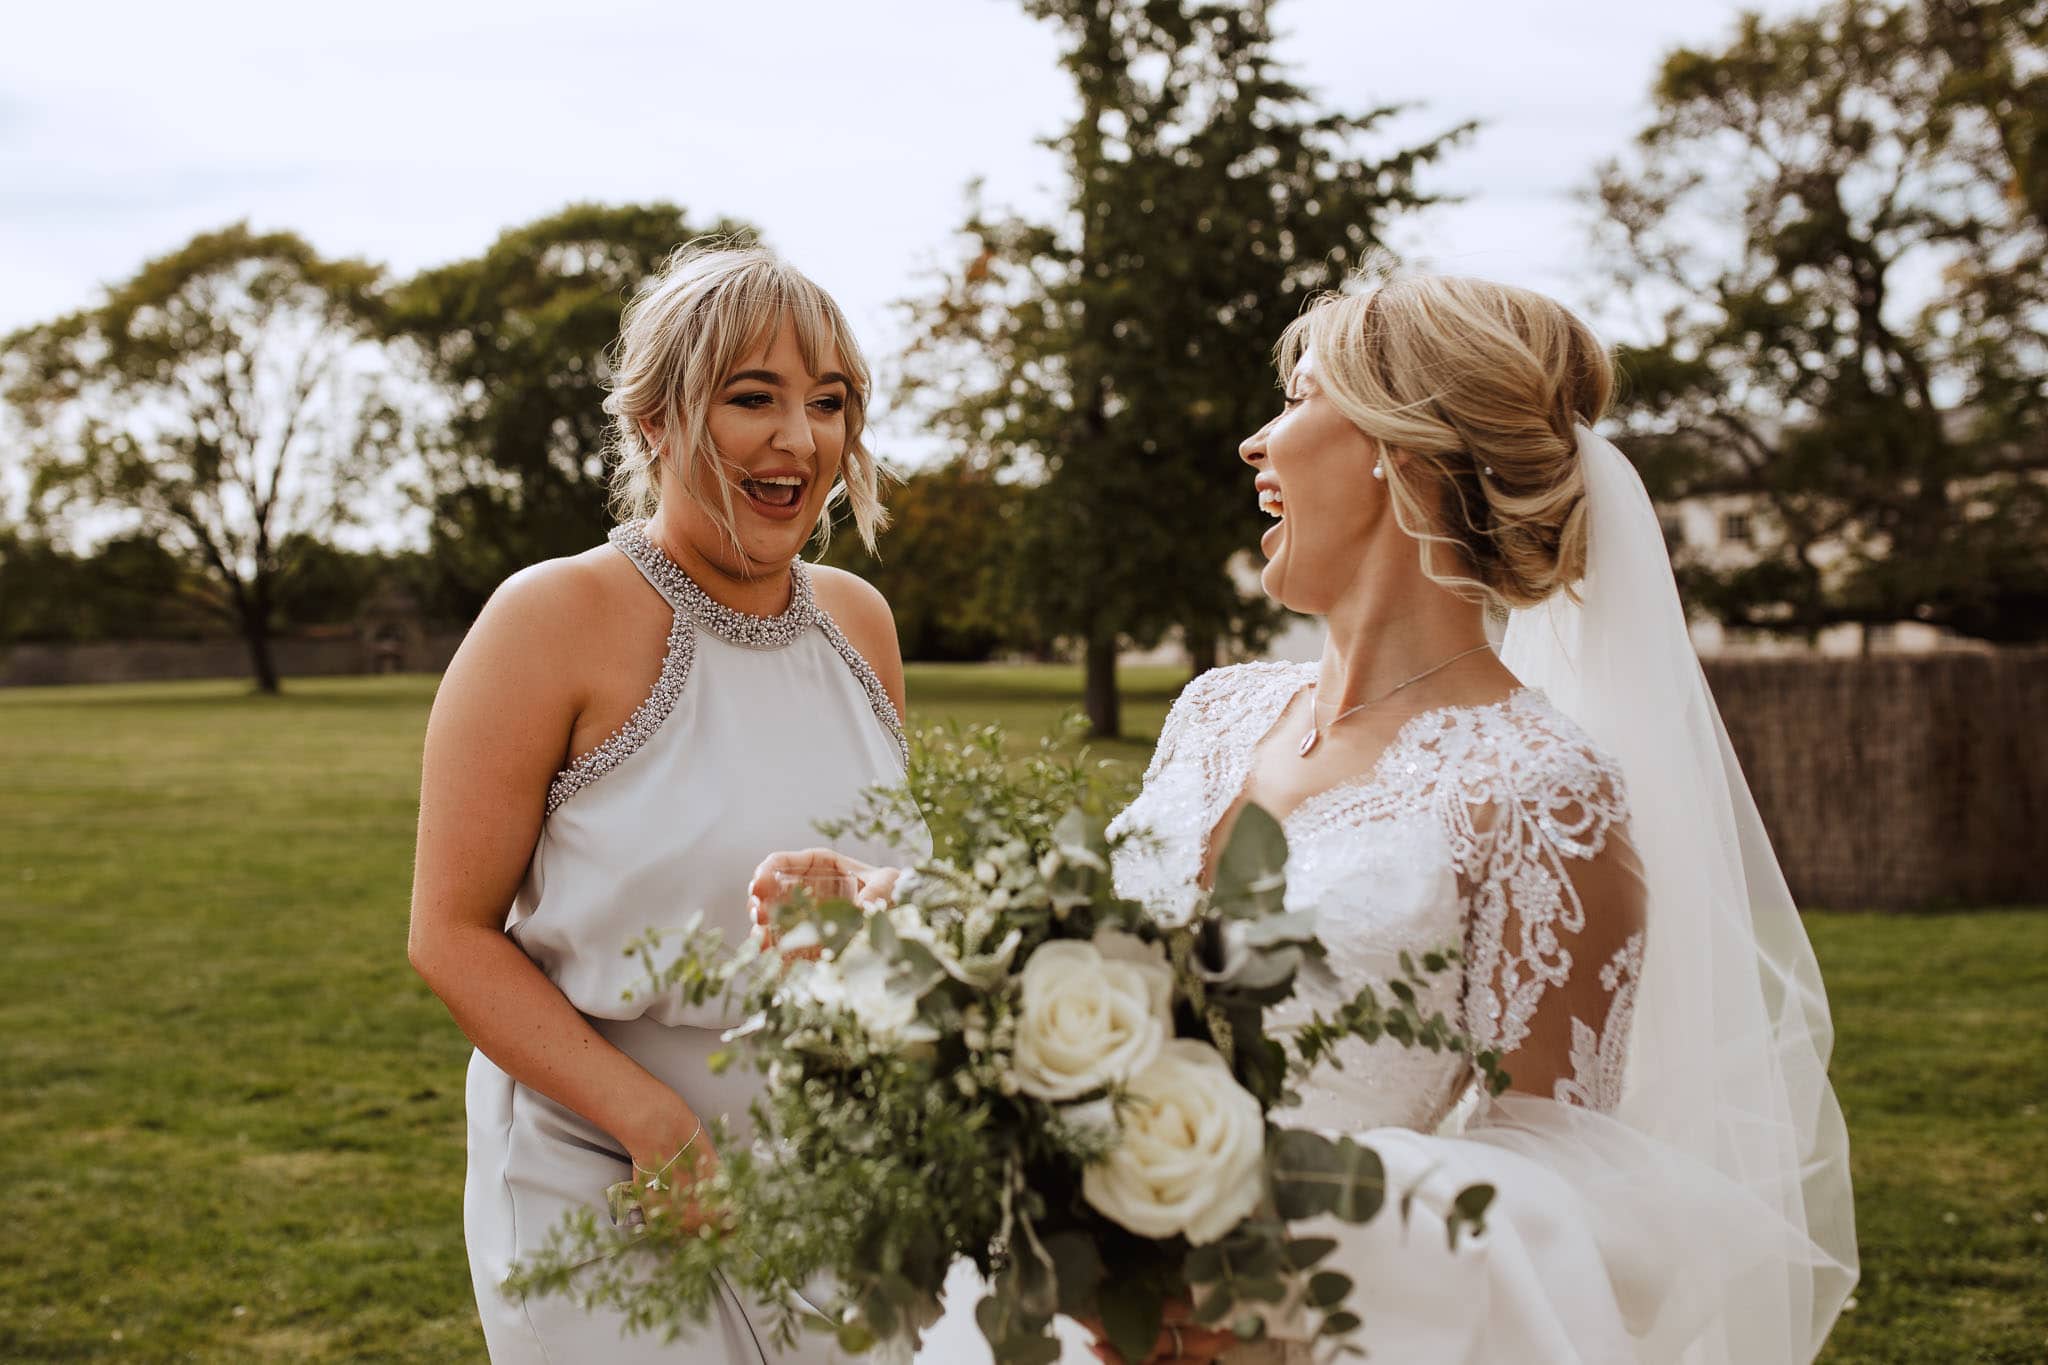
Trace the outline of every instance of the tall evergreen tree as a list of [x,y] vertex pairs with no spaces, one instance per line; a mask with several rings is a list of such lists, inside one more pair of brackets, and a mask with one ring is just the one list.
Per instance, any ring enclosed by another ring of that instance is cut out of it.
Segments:
[[1019,531],[1020,592],[1042,628],[1083,642],[1087,712],[1097,735],[1118,733],[1115,655],[1125,641],[1149,645],[1179,626],[1200,668],[1214,661],[1223,638],[1259,639],[1271,613],[1243,597],[1226,567],[1263,529],[1236,446],[1269,416],[1277,400],[1269,356],[1280,331],[1311,293],[1335,286],[1379,247],[1389,218],[1428,201],[1414,175],[1466,129],[1375,158],[1362,144],[1396,112],[1391,106],[1356,115],[1323,112],[1276,65],[1269,3],[1199,3],[1195,0],[1027,0],[1026,11],[1060,29],[1081,113],[1056,142],[1068,175],[1068,211],[1053,224],[970,211],[963,260],[935,297],[912,305],[916,337],[906,366],[912,389],[975,462],[1020,473],[1030,486]]

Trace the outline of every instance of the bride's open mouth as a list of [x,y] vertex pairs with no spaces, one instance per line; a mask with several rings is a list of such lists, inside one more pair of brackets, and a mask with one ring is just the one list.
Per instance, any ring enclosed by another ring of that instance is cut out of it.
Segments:
[[1285,519],[1284,501],[1278,487],[1260,483],[1256,489],[1259,507],[1262,512],[1275,519],[1275,525],[1269,528],[1261,538],[1261,549],[1269,559],[1275,554]]
[[793,518],[801,511],[808,482],[803,476],[794,474],[774,474],[741,478],[738,485],[754,510],[772,519],[783,520]]

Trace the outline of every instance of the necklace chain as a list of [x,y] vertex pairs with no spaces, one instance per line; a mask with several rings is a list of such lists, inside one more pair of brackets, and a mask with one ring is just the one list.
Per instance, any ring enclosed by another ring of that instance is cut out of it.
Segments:
[[1489,648],[1489,644],[1483,642],[1445,659],[1377,696],[1341,711],[1325,726],[1315,719],[1316,709],[1325,704],[1318,700],[1312,701],[1311,726],[1301,743],[1298,753],[1305,758],[1317,747],[1324,732],[1354,714],[1385,701],[1404,689],[1437,673],[1464,658]]

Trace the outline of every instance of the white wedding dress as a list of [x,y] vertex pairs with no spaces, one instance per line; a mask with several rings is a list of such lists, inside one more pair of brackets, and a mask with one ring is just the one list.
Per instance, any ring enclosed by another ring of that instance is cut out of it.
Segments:
[[[1346,1272],[1370,1359],[1403,1365],[1807,1365],[1818,1352],[1857,1275],[1846,1138],[1826,1072],[1832,1030],[1814,958],[1690,644],[1655,510],[1633,468],[1614,446],[1581,427],[1589,528],[1588,572],[1576,590],[1512,617],[1501,659],[1526,686],[1494,704],[1430,710],[1408,722],[1368,775],[1316,795],[1287,815],[1287,908],[1315,912],[1334,974],[1268,1014],[1277,1029],[1387,978],[1401,954],[1460,946],[1463,972],[1437,978],[1421,1001],[1500,1054],[1512,1088],[1488,1100],[1457,1056],[1351,1042],[1276,1121],[1353,1135],[1379,1152],[1389,1179],[1389,1206],[1363,1227],[1318,1219],[1312,1230],[1340,1242],[1321,1267]],[[1255,749],[1315,667],[1253,663],[1204,674],[1173,706],[1139,796],[1112,828],[1150,833],[1119,852],[1117,888],[1171,922],[1190,912],[1212,831],[1241,795]],[[969,1340],[972,1277],[962,1276],[922,1361],[987,1360],[986,1345]],[[1313,1318],[1275,1313],[1270,1340],[1234,1349],[1230,1362],[1307,1362]],[[1460,1188],[1483,1181],[1496,1187],[1483,1234],[1449,1247],[1442,1217]],[[1061,1324],[1067,1360],[1090,1360],[1077,1329]]]
[[[1399,956],[1456,947],[1468,962],[1417,994],[1424,1017],[1439,1011],[1500,1056],[1517,1092],[1602,1112],[1616,1103],[1644,943],[1639,920],[1613,924],[1580,883],[1636,876],[1625,785],[1616,764],[1538,692],[1524,689],[1493,705],[1431,709],[1406,723],[1367,776],[1313,796],[1282,820],[1289,847],[1287,909],[1315,913],[1333,974],[1303,977],[1297,995],[1266,1016],[1276,1032],[1400,975]],[[1332,1227],[1346,1246],[1325,1265],[1352,1274],[1368,1328],[1363,1344],[1382,1360],[1633,1360],[1596,1248],[1567,1227],[1520,1228],[1513,1214],[1540,1175],[1503,1175],[1494,1228],[1479,1254],[1452,1255],[1439,1214],[1462,1181],[1431,1177],[1405,1228],[1391,1209],[1367,1228]],[[1251,664],[1209,672],[1188,688],[1169,715],[1140,795],[1112,826],[1112,833],[1151,832],[1126,848],[1116,864],[1118,889],[1169,921],[1185,920],[1197,899],[1211,833],[1240,796],[1260,741],[1318,670],[1315,664]],[[1359,1134],[1413,1177],[1453,1156],[1416,1137],[1442,1128],[1474,1085],[1468,1063],[1455,1054],[1352,1041],[1302,1089],[1302,1104],[1280,1116],[1288,1125]],[[1572,1355],[1542,1355],[1529,1339],[1525,1299],[1534,1298],[1568,1338]],[[1481,1286],[1463,1263],[1513,1259],[1512,1273]],[[1304,1348],[1243,1347],[1231,1359],[1308,1359]]]

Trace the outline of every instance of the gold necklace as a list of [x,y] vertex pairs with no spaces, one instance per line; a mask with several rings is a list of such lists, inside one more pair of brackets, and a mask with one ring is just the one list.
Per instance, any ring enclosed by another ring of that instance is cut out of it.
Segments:
[[1450,657],[1379,695],[1342,711],[1325,727],[1315,721],[1315,707],[1321,705],[1320,701],[1312,702],[1311,727],[1299,746],[1299,756],[1306,758],[1316,749],[1325,730],[1332,729],[1343,720],[1356,713],[1386,700],[1402,690],[1429,677],[1461,659],[1491,647],[1486,643],[1482,643]]

